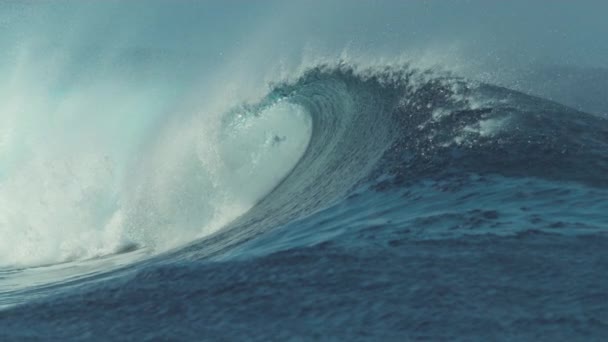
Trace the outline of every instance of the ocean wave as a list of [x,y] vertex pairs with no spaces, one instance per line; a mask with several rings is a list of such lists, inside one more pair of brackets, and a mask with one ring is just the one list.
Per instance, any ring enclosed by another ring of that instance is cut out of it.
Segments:
[[[422,181],[489,174],[507,177],[531,177],[548,180],[574,182],[604,188],[608,184],[604,175],[608,168],[608,123],[606,119],[508,89],[460,78],[445,72],[430,71],[409,66],[364,67],[342,61],[311,67],[273,84],[269,93],[256,103],[233,106],[215,122],[197,118],[167,125],[123,185],[103,189],[116,181],[110,159],[89,158],[58,162],[41,159],[22,172],[27,177],[51,168],[51,175],[38,176],[46,185],[42,187],[35,183],[25,187],[20,177],[3,188],[5,201],[14,200],[16,191],[45,189],[43,193],[26,194],[20,204],[24,210],[4,216],[3,228],[11,237],[1,249],[6,264],[36,265],[99,257],[125,250],[125,246],[138,246],[154,254],[192,243],[207,235],[218,233],[194,250],[196,254],[213,254],[292,221],[302,219],[347,198],[358,187],[368,183],[376,191],[410,186]],[[66,181],[74,186],[72,193],[61,194]],[[58,215],[57,208],[73,208],[64,212],[66,221]],[[214,239],[225,241],[213,248],[206,245]],[[89,178],[75,178],[70,174],[85,175]],[[61,232],[49,229],[54,224]]]
[[342,63],[312,67],[296,79],[275,86],[266,99],[280,98],[302,106],[312,116],[313,130],[308,149],[287,177],[252,209],[210,238],[178,252],[179,257],[194,258],[216,256],[278,227],[304,219],[349,198],[362,187],[381,192],[413,187],[424,193],[418,185],[427,181],[449,188],[465,188],[470,180],[490,175],[507,179],[534,179],[549,184],[556,181],[584,185],[593,188],[605,188],[607,184],[604,175],[608,167],[607,143],[608,121],[601,117],[576,111],[565,106],[504,88],[472,81],[446,74],[416,69],[408,66],[379,68],[363,68]]

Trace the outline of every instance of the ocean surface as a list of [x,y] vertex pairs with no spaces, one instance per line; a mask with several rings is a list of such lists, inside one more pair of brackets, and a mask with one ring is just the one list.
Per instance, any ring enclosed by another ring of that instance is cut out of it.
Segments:
[[[570,63],[535,63],[495,68],[487,61],[473,66],[454,66],[449,56],[408,55],[377,51],[380,58],[360,53],[371,47],[363,44],[351,52],[305,52],[302,58],[278,39],[269,45],[285,51],[285,58],[264,57],[264,41],[274,25],[250,36],[263,42],[228,58],[225,42],[245,35],[245,30],[223,25],[223,17],[251,23],[276,4],[182,2],[172,14],[166,14],[168,2],[85,4],[61,0],[55,3],[8,2],[0,6],[1,46],[10,47],[1,54],[0,109],[0,341],[409,341],[604,341],[608,339],[608,65],[570,55]],[[326,18],[303,26],[310,32],[343,32],[334,26],[324,27]],[[443,5],[413,2],[407,6],[444,13]],[[214,51],[189,49],[194,41],[222,48]],[[398,52],[393,30],[381,36]],[[384,14],[401,5],[379,2]],[[122,27],[122,35],[106,36],[111,27]],[[456,1],[469,7],[482,8],[484,3]],[[198,30],[202,38],[190,31],[200,21],[207,23]]]

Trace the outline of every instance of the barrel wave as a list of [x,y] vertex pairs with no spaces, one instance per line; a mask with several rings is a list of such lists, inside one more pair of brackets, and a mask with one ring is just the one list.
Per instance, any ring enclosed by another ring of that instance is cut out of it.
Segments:
[[[371,66],[341,61],[314,65],[270,85],[269,91],[257,100],[232,103],[214,120],[202,115],[164,122],[152,142],[140,149],[142,157],[111,192],[99,188],[94,202],[89,200],[91,185],[79,179],[76,197],[68,197],[79,213],[95,203],[97,216],[80,222],[56,240],[45,234],[62,230],[36,226],[37,221],[24,221],[17,211],[2,217],[3,236],[13,236],[2,241],[0,337],[8,340],[44,336],[56,339],[78,339],[86,335],[103,339],[133,336],[144,339],[286,339],[291,337],[357,339],[446,339],[459,333],[465,336],[531,338],[541,329],[545,338],[598,336],[606,332],[605,288],[608,284],[605,256],[608,201],[608,121],[604,116],[578,111],[552,101],[443,72],[421,69],[408,64]],[[25,184],[14,176],[1,193],[13,195]],[[95,170],[91,183],[99,182],[104,159],[83,164]],[[30,233],[17,234],[17,224],[27,222]],[[23,255],[24,243],[41,253]],[[572,309],[575,301],[584,309]],[[70,174],[86,174],[69,169]]]
[[[503,88],[406,67],[377,69],[357,67],[339,63],[333,66],[325,65],[310,69],[295,81],[279,85],[268,95],[269,100],[279,97],[303,107],[311,115],[314,129],[308,149],[289,176],[249,212],[234,222],[214,239],[224,238],[222,248],[245,241],[265,232],[358,197],[360,193],[406,192],[402,215],[420,216],[420,209],[432,204],[435,199],[425,198],[433,189],[460,194],[462,203],[486,185],[496,186],[493,201],[508,203],[511,196],[533,196],[509,192],[517,187],[567,194],[573,191],[590,205],[588,214],[598,220],[580,231],[602,231],[604,206],[586,192],[604,191],[606,184],[604,173],[608,166],[606,152],[608,122],[602,117],[575,111],[564,106]],[[513,234],[532,229],[527,225],[507,221],[516,218],[525,222],[536,215],[523,208],[509,208],[509,218],[495,229],[483,229],[484,233]],[[549,229],[553,226],[569,226],[562,233],[573,234],[578,230],[560,220],[535,225],[533,230]],[[578,226],[576,217],[580,212],[568,214],[559,207],[553,209],[565,220]],[[449,233],[438,226],[415,238],[429,238]],[[455,225],[449,228],[457,235],[475,233]],[[484,211],[479,214],[498,219],[499,211]],[[214,249],[200,247],[196,253],[205,255]],[[416,207],[412,214],[407,214],[409,205]],[[557,190],[565,184],[573,188]],[[580,168],[582,161],[590,167]]]

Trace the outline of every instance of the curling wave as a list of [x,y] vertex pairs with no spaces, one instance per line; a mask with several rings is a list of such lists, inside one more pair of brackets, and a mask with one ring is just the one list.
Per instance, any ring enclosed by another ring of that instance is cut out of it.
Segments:
[[[166,123],[140,151],[141,157],[108,197],[104,177],[81,178],[88,168],[99,177],[99,163],[85,163],[71,189],[73,209],[65,214],[90,214],[83,205],[103,204],[83,232],[81,225],[49,226],[33,220],[30,228],[45,228],[46,236],[35,230],[0,241],[1,253],[35,247],[36,257],[11,254],[29,262],[0,267],[0,307],[6,314],[0,323],[17,328],[7,337],[26,337],[33,320],[60,340],[82,335],[81,325],[77,323],[82,318],[99,337],[120,338],[133,333],[133,322],[160,322],[171,311],[170,331],[204,331],[240,339],[256,336],[263,340],[275,338],[273,324],[284,319],[315,327],[328,308],[336,318],[322,323],[337,331],[343,328],[343,318],[371,323],[378,336],[408,318],[419,325],[418,315],[434,317],[437,309],[427,303],[445,303],[446,294],[458,309],[464,293],[478,322],[496,307],[494,299],[488,301],[488,287],[499,292],[504,286],[505,267],[513,267],[517,275],[509,283],[522,291],[504,290],[503,295],[518,301],[521,293],[547,292],[546,277],[529,263],[542,259],[562,265],[564,248],[571,257],[570,273],[560,273],[559,283],[570,283],[574,271],[580,289],[603,288],[596,279],[598,263],[581,263],[585,258],[605,252],[608,198],[608,120],[518,92],[449,75],[406,67],[366,68],[342,63],[314,67],[274,86],[260,101],[231,106],[215,119],[209,116],[181,117]],[[548,295],[554,305],[567,313],[573,302],[559,287]],[[258,317],[263,305],[265,323],[242,330],[241,318]],[[545,297],[529,296],[531,313],[542,316]],[[394,319],[386,317],[384,309],[375,312],[373,308],[397,308]],[[507,319],[518,322],[522,317],[519,309]],[[73,222],[74,216],[66,215],[54,222]],[[44,190],[66,189],[61,182]],[[138,333],[147,334],[150,326],[138,326]],[[61,180],[65,170],[55,168],[54,173]],[[446,291],[445,283],[457,287],[455,292]],[[57,245],[72,253],[56,253]],[[574,317],[567,324],[581,324]],[[29,189],[22,180],[20,189]]]
[[[540,191],[554,191],[551,182],[583,185],[587,190],[578,191],[582,197],[593,188],[605,189],[608,185],[605,176],[608,166],[608,119],[576,111],[562,105],[518,92],[449,75],[407,67],[365,68],[342,63],[313,67],[295,80],[277,84],[264,101],[273,101],[276,97],[303,107],[312,117],[313,129],[310,145],[294,169],[275,189],[252,209],[215,235],[178,252],[181,257],[198,257],[220,256],[231,249],[274,229],[306,218],[325,209],[342,203],[361,191],[393,191],[397,189],[410,189],[411,201],[423,198],[423,194],[429,190],[418,186],[430,181],[435,188],[458,189],[479,187],[474,180],[489,176],[519,180],[523,188],[531,180],[545,181],[548,188]],[[602,222],[604,205],[592,207],[587,214]],[[263,249],[268,253],[281,248],[281,244],[265,240],[266,245]],[[507,189],[503,194],[508,201],[512,189]],[[590,196],[588,200],[594,203],[596,196]],[[515,231],[528,230],[521,225]],[[593,229],[602,231],[599,223]]]
[[[31,195],[19,204],[29,210],[7,216],[5,207],[1,226],[11,238],[1,241],[0,254],[5,265],[36,265],[94,258],[109,254],[142,250],[155,254],[173,249],[179,259],[220,256],[264,233],[301,220],[344,201],[365,188],[372,192],[413,188],[425,182],[452,179],[446,187],[466,187],[471,175],[491,175],[517,179],[533,178],[582,184],[604,189],[608,184],[604,175],[608,168],[608,121],[600,117],[575,111],[558,104],[496,86],[475,82],[444,73],[432,72],[409,67],[362,67],[341,62],[310,68],[297,77],[274,84],[270,92],[258,103],[233,106],[215,120],[202,115],[163,124],[163,129],[143,151],[143,155],[120,183],[113,177],[109,159],[86,161],[75,171],[73,163],[51,164],[53,179],[39,175],[46,187],[26,186],[23,179],[3,187],[5,203],[21,189],[42,188],[46,193]],[[66,183],[74,187],[68,194],[57,197]],[[87,169],[93,173],[82,179],[70,179],[70,174],[87,175]],[[34,171],[44,170],[44,163],[34,165]],[[600,215],[601,205],[588,214]],[[271,251],[280,247],[271,243],[265,249]]]

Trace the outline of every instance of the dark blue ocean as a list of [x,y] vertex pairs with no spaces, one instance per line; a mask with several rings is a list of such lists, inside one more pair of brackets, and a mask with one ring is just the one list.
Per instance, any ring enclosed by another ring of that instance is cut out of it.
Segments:
[[[339,55],[298,61],[297,68],[286,66],[263,81],[242,77],[241,54],[231,63],[220,58],[210,65],[227,65],[211,77],[209,66],[201,78],[193,77],[193,61],[208,55],[166,46],[160,50],[124,48],[114,40],[87,44],[49,43],[25,39],[30,31],[7,34],[2,44],[16,48],[0,56],[6,80],[1,82],[0,120],[0,341],[573,341],[606,341],[608,330],[608,68],[548,63],[476,73],[447,65],[427,66],[419,57],[387,61]],[[51,37],[79,31],[61,27],[61,17],[103,38],[100,25],[67,15],[73,4],[27,5],[16,3],[2,7],[7,27],[45,17],[53,23]],[[244,19],[258,15],[254,5],[227,9],[218,4],[183,5],[181,17],[171,28],[194,25],[188,9],[211,8],[222,15],[243,10]],[[143,41],[153,33],[145,30],[123,37],[127,47]],[[88,7],[77,13],[96,14]],[[99,45],[114,47],[104,53]]]

